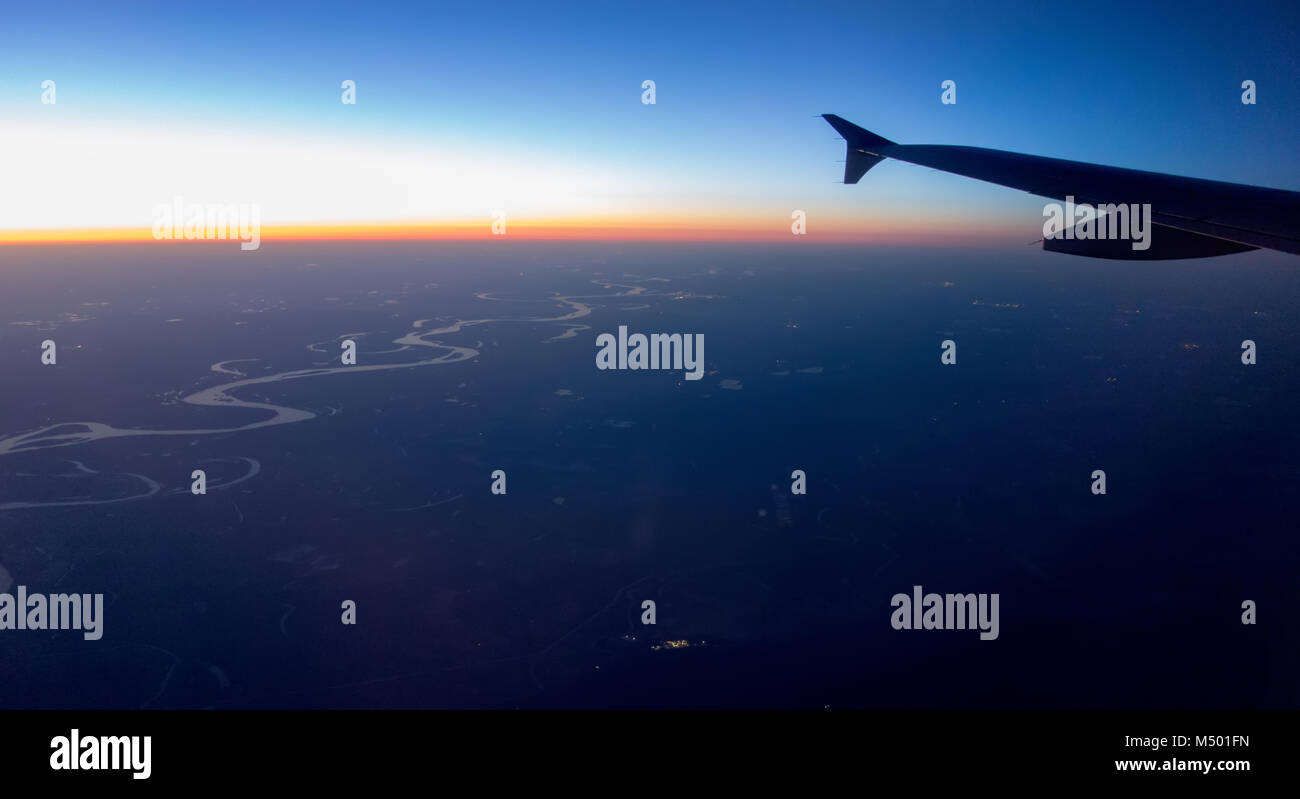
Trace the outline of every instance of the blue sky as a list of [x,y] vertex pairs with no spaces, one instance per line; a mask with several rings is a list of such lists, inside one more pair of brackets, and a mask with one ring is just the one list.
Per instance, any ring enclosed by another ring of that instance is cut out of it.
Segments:
[[[1300,188],[1300,159],[1295,155],[1300,11],[1290,4],[1236,4],[1226,11],[1173,4],[911,3],[863,4],[497,4],[450,8],[425,4],[33,4],[8,10],[0,38],[0,119],[26,127],[22,135],[0,124],[19,143],[57,142],[63,153],[80,152],[79,138],[109,126],[128,150],[137,130],[192,141],[193,172],[178,182],[138,152],[128,168],[99,170],[111,153],[43,171],[22,170],[5,217],[40,226],[123,223],[152,194],[174,190],[232,201],[230,173],[246,167],[261,174],[250,194],[270,196],[270,221],[298,222],[455,216],[459,196],[470,219],[492,204],[517,207],[522,214],[744,217],[788,227],[790,208],[807,209],[812,233],[819,219],[888,218],[894,225],[924,214],[925,225],[993,221],[1031,231],[1039,227],[1042,200],[899,163],[884,163],[856,187],[839,186],[843,144],[816,114],[831,111],[899,142],[967,144],[1290,189]],[[464,183],[492,184],[482,197],[456,183],[444,199],[405,194],[400,173],[372,182],[372,175],[420,154],[493,167],[463,174]],[[278,155],[241,164],[236,153],[275,153],[300,144],[318,146],[345,176],[354,151],[357,169],[334,194],[319,184],[299,198],[286,185],[302,176],[277,172]],[[129,214],[103,199],[141,171],[141,192]],[[58,107],[40,105],[40,83],[57,80]],[[357,81],[357,105],[338,102],[343,79]],[[957,81],[957,105],[940,104],[941,81]],[[1257,82],[1258,104],[1242,105],[1240,83]],[[656,105],[639,102],[645,78],[657,81]],[[228,138],[230,151],[212,151],[198,134]],[[95,201],[67,208],[55,198],[80,192]],[[61,185],[59,192],[37,187],[42,173]]]

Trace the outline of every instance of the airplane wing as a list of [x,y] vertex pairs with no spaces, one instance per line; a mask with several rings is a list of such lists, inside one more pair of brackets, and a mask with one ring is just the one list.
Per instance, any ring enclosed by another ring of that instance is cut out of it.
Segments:
[[1072,197],[1074,202],[1096,207],[1111,204],[1150,204],[1153,229],[1148,250],[1133,250],[1128,242],[1088,239],[1044,238],[1044,249],[1078,255],[1131,260],[1194,258],[1266,248],[1300,255],[1300,193],[965,146],[897,144],[832,114],[822,115],[847,142],[844,183],[855,183],[882,159],[891,158],[1016,189],[1063,202]]

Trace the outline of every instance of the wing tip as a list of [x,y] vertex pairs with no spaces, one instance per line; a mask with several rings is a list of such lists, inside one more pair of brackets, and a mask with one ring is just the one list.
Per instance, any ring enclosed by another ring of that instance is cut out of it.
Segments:
[[873,146],[892,145],[894,142],[850,122],[835,114],[821,114],[822,118],[836,130],[852,148],[864,148]]

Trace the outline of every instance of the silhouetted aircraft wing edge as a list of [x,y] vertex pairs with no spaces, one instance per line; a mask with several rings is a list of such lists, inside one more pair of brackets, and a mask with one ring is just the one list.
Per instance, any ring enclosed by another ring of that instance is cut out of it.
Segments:
[[852,185],[880,161],[891,158],[1023,191],[1064,202],[1068,199],[1098,206],[1110,203],[1149,204],[1155,232],[1180,231],[1179,235],[1162,235],[1159,247],[1137,252],[1087,240],[1066,245],[1054,239],[1045,240],[1044,249],[1071,254],[1131,260],[1196,258],[1265,248],[1300,255],[1300,193],[1290,191],[1157,173],[981,148],[944,145],[902,145],[831,114],[822,116],[845,139],[847,151],[844,182]]

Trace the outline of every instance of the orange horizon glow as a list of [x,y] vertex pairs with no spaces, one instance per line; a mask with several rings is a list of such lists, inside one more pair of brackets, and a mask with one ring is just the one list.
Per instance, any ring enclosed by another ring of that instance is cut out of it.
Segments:
[[[652,223],[602,219],[594,220],[531,220],[509,221],[504,235],[494,235],[489,222],[421,223],[414,222],[264,225],[260,229],[260,243],[322,241],[451,241],[504,240],[542,241],[555,240],[691,242],[746,243],[798,242],[844,244],[910,244],[955,245],[1002,241],[1015,236],[1013,231],[970,226],[916,228],[876,224],[835,222],[819,225],[809,222],[806,235],[793,235],[788,225],[736,222],[708,224],[675,220]],[[152,228],[133,227],[105,227],[0,229],[0,245],[51,244],[165,243],[170,244],[223,243],[241,241],[237,235],[220,238],[154,239]]]

